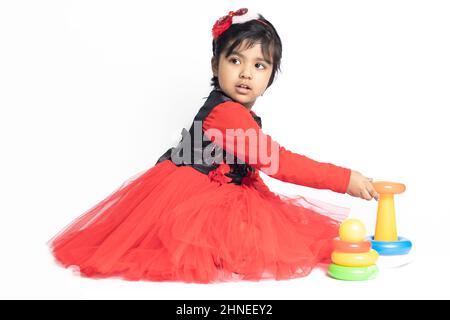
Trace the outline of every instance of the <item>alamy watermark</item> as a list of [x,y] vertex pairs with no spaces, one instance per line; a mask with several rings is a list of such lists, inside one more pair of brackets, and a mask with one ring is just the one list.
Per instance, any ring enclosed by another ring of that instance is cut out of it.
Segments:
[[[258,131],[252,128],[246,130],[240,129],[225,129],[225,137],[221,130],[213,128],[207,130],[202,135],[202,121],[194,121],[193,126],[193,131],[194,135],[193,140],[190,132],[183,128],[182,135],[182,139],[177,147],[173,148],[171,154],[172,161],[176,164],[205,164],[210,165],[214,163],[241,164],[257,165],[263,172],[269,175],[277,174],[279,167],[279,144],[273,141],[259,130]],[[206,148],[202,148],[202,144],[207,141],[213,141]],[[227,150],[224,154],[223,149]],[[193,156],[190,152],[193,151]],[[192,143],[194,144],[192,149]]]

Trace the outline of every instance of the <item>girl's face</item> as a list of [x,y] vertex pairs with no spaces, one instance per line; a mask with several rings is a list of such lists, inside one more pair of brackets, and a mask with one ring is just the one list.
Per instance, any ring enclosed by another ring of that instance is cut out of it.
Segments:
[[[238,48],[233,51],[230,56],[226,57],[224,53],[221,54],[218,62],[213,58],[212,63],[213,74],[218,77],[219,84],[222,91],[234,100],[240,103],[250,110],[258,97],[263,94],[269,82],[272,72],[272,63],[264,60],[260,44],[256,43],[253,47],[242,50]],[[240,47],[245,48],[245,43],[242,43]]]

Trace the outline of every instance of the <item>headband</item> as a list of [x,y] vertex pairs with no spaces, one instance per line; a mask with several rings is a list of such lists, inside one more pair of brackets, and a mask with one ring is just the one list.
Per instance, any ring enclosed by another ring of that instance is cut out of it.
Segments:
[[236,11],[230,11],[227,15],[222,17],[216,21],[212,29],[213,40],[215,40],[223,33],[233,24],[238,23],[244,23],[249,21],[254,20],[266,26],[270,26],[268,24],[260,19],[260,15],[256,13],[253,14],[249,13],[247,8],[242,8]]

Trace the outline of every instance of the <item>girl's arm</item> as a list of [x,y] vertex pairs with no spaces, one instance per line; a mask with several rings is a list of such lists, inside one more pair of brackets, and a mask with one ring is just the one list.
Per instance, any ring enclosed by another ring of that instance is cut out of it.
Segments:
[[[328,163],[318,162],[307,157],[290,151],[281,146],[268,135],[264,134],[248,110],[240,104],[232,101],[227,101],[216,106],[203,122],[203,129],[207,137],[229,153],[233,154],[242,160],[272,177],[287,182],[319,189],[326,189],[345,194],[350,180],[351,170]],[[256,133],[257,139],[244,138],[246,130]],[[245,141],[245,152],[237,147],[239,141]],[[214,134],[214,130],[206,131],[212,129],[218,130],[224,139],[218,139]],[[275,166],[277,170],[273,170]]]

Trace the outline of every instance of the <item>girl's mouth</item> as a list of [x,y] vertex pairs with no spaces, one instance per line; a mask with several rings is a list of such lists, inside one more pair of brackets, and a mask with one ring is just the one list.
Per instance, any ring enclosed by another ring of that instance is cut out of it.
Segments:
[[236,86],[236,91],[241,94],[246,94],[250,92],[251,90],[252,89],[248,86],[244,84],[241,84]]

